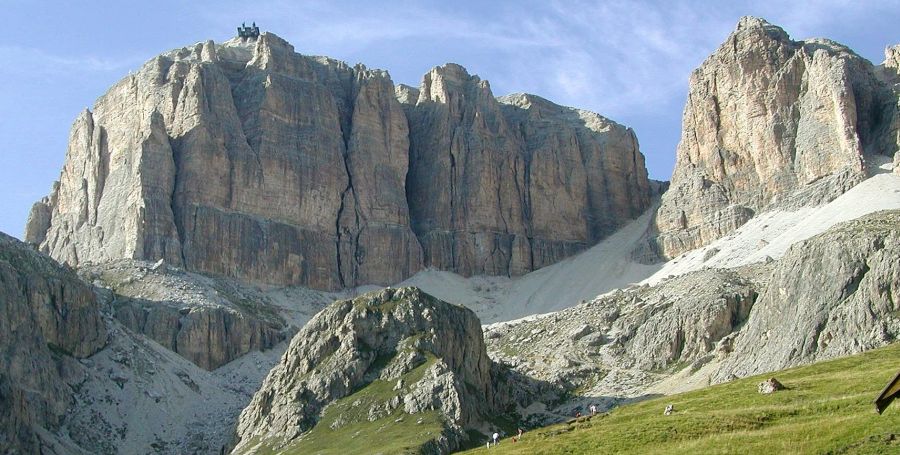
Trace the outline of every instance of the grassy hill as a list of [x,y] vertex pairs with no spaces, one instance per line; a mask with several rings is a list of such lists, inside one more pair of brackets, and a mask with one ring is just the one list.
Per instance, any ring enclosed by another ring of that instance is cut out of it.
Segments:
[[[770,453],[813,454],[869,454],[900,453],[900,402],[895,402],[881,415],[876,414],[872,402],[884,386],[900,369],[900,342],[859,355],[739,380],[687,393],[649,400],[615,409],[609,413],[527,432],[521,441],[514,442],[509,438],[502,440],[499,446],[488,449],[483,447],[465,453],[510,454],[551,454],[672,453],[697,454]],[[757,383],[774,376],[789,389],[769,395],[757,394]],[[675,414],[668,416],[662,415],[666,404],[674,404]]]

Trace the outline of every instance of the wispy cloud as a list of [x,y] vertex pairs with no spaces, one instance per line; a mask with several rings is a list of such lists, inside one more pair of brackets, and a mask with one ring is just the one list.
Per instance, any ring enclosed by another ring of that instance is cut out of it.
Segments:
[[657,113],[680,109],[690,72],[726,38],[742,14],[754,14],[769,17],[799,37],[815,36],[847,17],[859,23],[874,10],[895,11],[900,1],[888,0],[862,7],[852,0],[800,0],[787,4],[773,0],[746,0],[711,6],[687,0],[656,1],[644,0],[604,1],[573,0],[521,1],[474,5],[458,4],[452,9],[438,2],[368,2],[268,0],[251,4],[239,3],[201,13],[222,27],[233,25],[234,17],[253,17],[305,49],[319,49],[345,55],[355,55],[364,50],[376,51],[387,43],[393,52],[402,53],[408,44],[434,43],[433,66],[446,62],[441,52],[449,42],[492,54],[483,76],[491,81],[498,94],[515,91],[535,92],[560,103],[593,109],[611,116]]
[[134,59],[112,58],[90,55],[57,55],[41,49],[18,46],[0,45],[0,61],[16,63],[0,66],[0,73],[21,73],[33,76],[54,76],[63,75],[70,76],[74,73],[119,73],[128,68],[133,67],[140,62]]

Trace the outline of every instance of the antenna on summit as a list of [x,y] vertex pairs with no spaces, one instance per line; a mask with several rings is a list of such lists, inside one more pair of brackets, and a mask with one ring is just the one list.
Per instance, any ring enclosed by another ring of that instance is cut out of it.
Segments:
[[239,38],[247,39],[252,38],[254,39],[259,37],[260,33],[259,28],[254,21],[250,27],[246,26],[246,23],[242,23],[241,27],[237,28]]

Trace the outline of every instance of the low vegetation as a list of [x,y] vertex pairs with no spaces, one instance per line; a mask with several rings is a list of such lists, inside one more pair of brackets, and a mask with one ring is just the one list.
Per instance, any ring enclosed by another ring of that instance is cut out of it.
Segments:
[[405,386],[399,390],[393,390],[397,381],[376,380],[358,391],[327,406],[316,426],[300,438],[277,450],[263,447],[258,453],[337,455],[356,454],[418,454],[422,446],[440,437],[444,429],[443,417],[438,411],[410,414],[404,413],[401,407],[373,420],[369,420],[369,410],[380,405],[405,392],[422,378],[425,372],[437,359],[432,355],[426,354],[427,361],[399,378]]
[[[687,393],[649,400],[615,409],[611,412],[527,432],[520,441],[504,438],[497,447],[477,449],[466,453],[513,454],[697,453],[710,454],[721,453],[862,454],[900,453],[900,403],[895,403],[881,415],[876,414],[872,401],[900,367],[900,342],[863,354],[734,381]],[[757,392],[757,383],[774,376],[789,389],[763,396]],[[675,412],[669,416],[663,416],[667,404],[673,404]]]

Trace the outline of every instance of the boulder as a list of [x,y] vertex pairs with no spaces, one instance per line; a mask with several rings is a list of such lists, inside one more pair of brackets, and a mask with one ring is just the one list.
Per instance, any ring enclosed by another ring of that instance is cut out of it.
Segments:
[[771,394],[777,391],[784,390],[785,388],[778,380],[773,377],[766,380],[758,384],[758,393],[763,394]]

